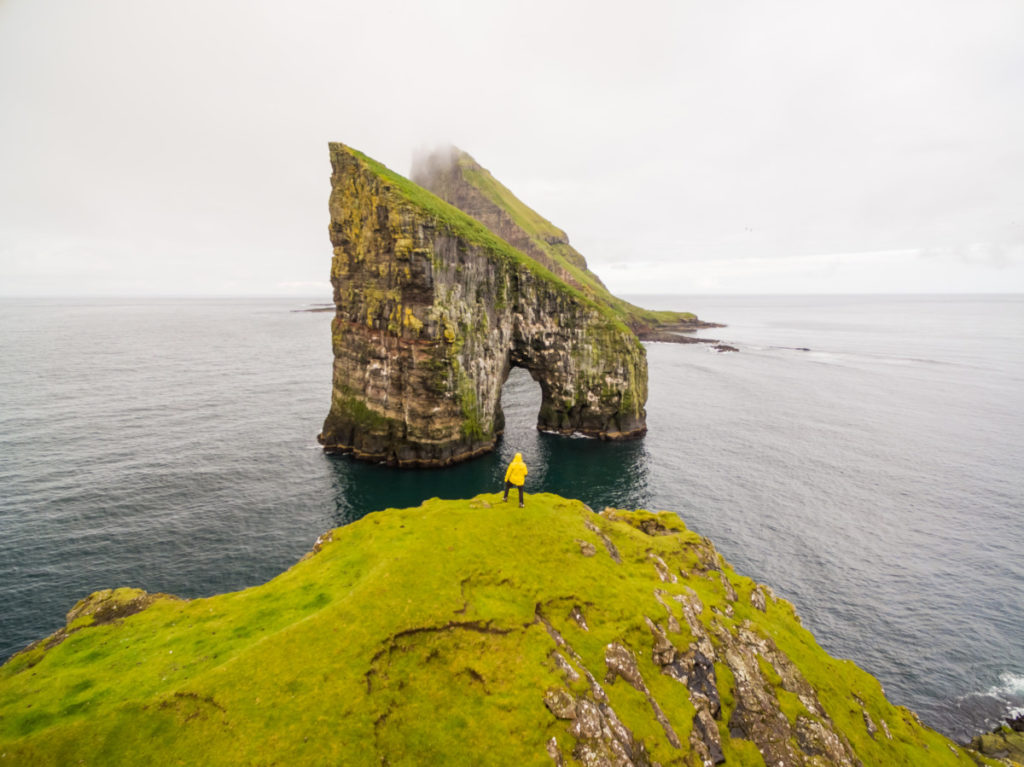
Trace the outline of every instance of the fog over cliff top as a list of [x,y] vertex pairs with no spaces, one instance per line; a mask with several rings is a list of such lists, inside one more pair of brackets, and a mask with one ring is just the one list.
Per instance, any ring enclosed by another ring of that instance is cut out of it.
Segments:
[[814,3],[802,0],[766,4],[647,1],[629,6],[599,2],[402,3],[246,2],[143,4],[122,0],[85,4],[61,0],[5,0],[0,12],[0,294],[329,294],[328,140],[354,145],[407,176],[415,152],[451,143],[465,149],[522,200],[560,226],[609,288],[617,292],[935,292],[1024,291],[1024,97],[1023,5],[1015,0]]

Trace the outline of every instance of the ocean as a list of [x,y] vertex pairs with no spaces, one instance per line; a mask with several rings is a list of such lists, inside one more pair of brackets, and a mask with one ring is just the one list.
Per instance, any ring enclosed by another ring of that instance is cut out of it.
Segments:
[[450,469],[401,471],[323,453],[315,439],[330,403],[331,373],[330,314],[305,311],[316,299],[0,299],[0,647],[0,660],[57,629],[74,601],[97,589],[126,585],[193,598],[265,582],[294,563],[323,531],[383,508],[415,505],[429,497],[463,497],[500,489],[504,465],[519,450],[531,468],[526,492],[550,491],[582,499],[593,507],[670,509],[713,542],[739,572],[767,584],[795,605],[805,624],[831,654],[852,659],[881,680],[891,701],[910,707],[935,728],[961,741],[1024,708],[1024,298],[1013,296],[633,297],[642,306],[692,311],[728,327],[701,332],[737,346],[739,353],[716,353],[705,345],[649,344],[648,436],[621,445],[538,433],[534,427],[540,389],[524,371],[514,370],[503,393],[507,432],[496,453]]

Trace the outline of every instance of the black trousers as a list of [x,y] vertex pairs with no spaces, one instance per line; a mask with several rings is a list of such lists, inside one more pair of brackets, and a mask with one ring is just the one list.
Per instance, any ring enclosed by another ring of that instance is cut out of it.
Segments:
[[519,502],[521,505],[524,503],[524,499],[523,486],[520,485],[518,486],[508,481],[505,482],[504,498],[507,502],[509,490],[514,487],[518,489],[519,497]]

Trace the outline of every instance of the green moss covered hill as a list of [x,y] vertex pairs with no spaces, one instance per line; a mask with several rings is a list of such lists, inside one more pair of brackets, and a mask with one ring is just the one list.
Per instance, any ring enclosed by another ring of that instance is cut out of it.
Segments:
[[596,515],[580,502],[541,493],[521,510],[491,494],[460,501],[429,500],[418,508],[382,511],[322,536],[311,554],[269,583],[243,591],[189,601],[127,589],[96,593],[74,606],[65,629],[12,658],[0,671],[0,765],[702,765],[956,765],[993,764],[922,725],[909,710],[889,704],[876,680],[851,662],[830,658],[803,627],[790,604],[729,568],[706,539],[686,530],[674,514],[608,510]]

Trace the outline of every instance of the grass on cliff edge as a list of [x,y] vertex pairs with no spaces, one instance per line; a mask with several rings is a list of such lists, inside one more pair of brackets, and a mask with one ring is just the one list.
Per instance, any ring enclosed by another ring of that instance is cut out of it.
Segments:
[[[21,653],[0,669],[0,765],[133,764],[260,765],[346,764],[551,765],[544,745],[554,736],[568,761],[573,738],[543,704],[544,690],[567,685],[549,656],[555,644],[536,618],[538,610],[559,630],[598,679],[604,679],[604,647],[617,640],[638,652],[641,673],[685,745],[694,711],[684,686],[660,673],[650,659],[651,637],[643,616],[665,623],[665,609],[654,597],[655,588],[676,594],[692,587],[705,604],[702,621],[753,622],[798,664],[865,765],[974,764],[963,751],[886,701],[877,681],[848,661],[832,660],[800,625],[788,602],[770,600],[766,614],[749,605],[753,582],[720,565],[739,597],[732,618],[725,618],[725,587],[717,571],[703,572],[700,563],[718,560],[710,545],[669,514],[619,512],[622,522],[591,513],[582,503],[547,494],[529,495],[523,510],[493,494],[466,500],[431,500],[416,508],[377,512],[334,532],[318,552],[262,586],[199,600],[159,599],[140,613],[103,625],[85,626],[54,647]],[[684,754],[669,745],[645,698],[621,680],[605,686],[614,710],[661,764],[678,763]],[[729,739],[728,718],[734,705],[728,667],[718,664],[718,684],[724,707],[719,727],[729,764],[761,764],[751,742]],[[895,739],[868,736],[854,693],[863,700],[875,721],[886,720]],[[675,583],[660,582],[647,552],[657,552],[674,571],[690,573]],[[651,537],[634,526],[652,518],[679,533]],[[599,527],[621,552],[622,564],[615,563],[586,520]],[[590,627],[586,632],[568,616],[574,606],[580,606]],[[129,601],[139,592],[119,589],[109,599]],[[675,607],[685,635],[670,635],[677,646],[686,647],[685,622]],[[592,545],[597,554],[585,557],[581,542]]]
[[565,237],[564,232],[520,200],[487,170],[481,166],[466,152],[458,150],[457,163],[465,181],[476,188],[489,200],[508,214],[514,223],[533,240],[534,244],[568,272],[598,300],[608,304],[627,319],[628,324],[669,325],[696,319],[696,315],[688,312],[660,311],[644,309],[617,297],[587,268],[576,265],[563,251],[570,251],[582,258],[569,244],[553,245],[548,239]]

